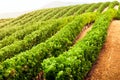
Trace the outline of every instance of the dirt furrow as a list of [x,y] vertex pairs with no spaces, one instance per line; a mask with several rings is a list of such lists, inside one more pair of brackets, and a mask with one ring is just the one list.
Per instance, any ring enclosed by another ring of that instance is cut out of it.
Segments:
[[76,38],[73,43],[75,44],[78,40],[80,40],[85,36],[87,32],[91,30],[92,26],[92,24],[89,24],[85,26]]
[[108,33],[106,39],[106,41],[99,55],[98,60],[97,60],[95,65],[92,68],[92,69],[88,75],[87,79],[84,80],[120,80],[120,20],[118,21],[119,20],[114,20],[110,25],[109,30],[108,28]]

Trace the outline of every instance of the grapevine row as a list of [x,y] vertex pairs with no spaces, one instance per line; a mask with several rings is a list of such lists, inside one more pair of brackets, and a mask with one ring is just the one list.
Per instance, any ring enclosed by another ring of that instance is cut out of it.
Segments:
[[68,11],[67,13],[62,16],[63,17],[70,16],[74,14],[74,12],[78,11],[82,6],[83,5],[77,5],[75,6],[69,10]]
[[102,3],[102,5],[98,8],[97,12],[101,12],[100,13],[106,8],[107,8],[110,3],[111,2],[105,2],[107,3]]
[[67,25],[65,26],[53,36],[46,41],[46,42],[39,44],[31,49],[31,50],[21,53],[10,59],[5,60],[5,61],[0,64],[0,79],[2,80],[7,79],[11,80],[15,79],[13,80],[19,79],[23,80],[27,79],[29,80],[37,74],[41,69],[39,68],[41,65],[40,63],[46,58],[54,55],[55,56],[59,55],[59,53],[66,51],[70,46],[71,44],[72,46],[72,42],[82,29],[84,25],[85,26],[88,23],[93,22],[96,18],[97,14],[95,13],[88,13],[75,17],[75,19]]
[[43,42],[53,35],[58,31],[69,22],[72,20],[72,16],[69,20],[69,18],[65,18],[64,20],[64,18],[57,21],[54,21],[52,24],[48,25],[44,25],[38,30],[37,30],[26,36],[24,36],[26,37],[22,40],[17,41],[10,45],[8,45],[0,49],[0,61],[2,61],[8,58],[10,58],[17,54],[21,52],[25,52],[23,51],[28,50],[30,49],[34,46],[42,42]]
[[81,8],[73,14],[75,15],[79,15],[85,12],[86,8],[87,10],[88,8],[89,7],[93,4],[83,4]]
[[42,10],[29,13],[27,14],[29,15],[26,14],[17,18],[16,18],[9,22],[1,26],[0,27],[1,28],[7,27],[7,28],[11,26],[11,27],[17,25],[21,25],[20,21],[21,22],[24,23],[22,22],[26,23],[24,22],[29,22],[30,20],[35,18],[37,16],[42,15],[48,11],[51,10],[51,9],[48,10]]
[[34,23],[31,25],[24,26],[24,28],[20,30],[18,30],[14,33],[9,36],[7,36],[3,39],[0,41],[0,48],[1,48],[8,45],[12,44],[14,41],[18,41],[23,39],[26,35],[28,35],[32,32],[37,30],[46,25],[49,25],[53,23],[55,21],[53,20],[49,21],[51,20],[47,21],[45,23],[45,21]]
[[112,10],[109,10],[102,15],[97,19],[93,25],[92,30],[88,32],[86,36],[81,40],[74,45],[69,51],[65,52],[57,57],[55,57],[49,58],[43,61],[42,65],[46,78],[46,79],[53,80],[72,80],[76,79],[77,80],[83,80],[86,75],[90,69],[92,65],[93,61],[94,63],[101,49],[103,44],[105,41],[106,36],[108,27],[110,23],[115,16],[116,15],[116,11],[111,9]]
[[84,12],[92,12],[99,7],[102,3],[100,3],[94,4],[96,3],[92,4],[93,5]]

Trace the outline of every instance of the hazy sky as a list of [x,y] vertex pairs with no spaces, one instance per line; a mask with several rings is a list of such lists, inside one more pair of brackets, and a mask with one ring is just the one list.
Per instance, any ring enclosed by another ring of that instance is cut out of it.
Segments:
[[0,0],[0,13],[15,12],[20,12],[27,11],[35,9],[38,9],[51,2],[55,1],[70,2],[77,2],[82,3],[89,2],[87,3],[92,2],[107,1],[114,1],[112,0]]

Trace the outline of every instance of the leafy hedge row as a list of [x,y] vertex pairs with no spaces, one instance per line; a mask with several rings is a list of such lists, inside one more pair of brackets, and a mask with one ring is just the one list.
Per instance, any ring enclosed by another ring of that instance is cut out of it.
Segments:
[[60,11],[55,15],[50,19],[55,19],[60,17],[65,13],[72,8],[73,8],[73,6],[69,6],[64,9]]
[[[16,32],[17,30],[20,30],[23,29],[23,27],[27,26],[35,23],[34,22],[38,22],[41,21],[41,18],[44,18],[45,17],[45,15],[51,15],[51,14],[54,15],[54,14],[51,13],[54,9],[50,9],[44,12],[46,12],[32,19],[31,20],[30,19],[28,20],[28,19],[24,19],[24,20],[22,20],[22,21],[13,26],[10,26],[10,25],[0,29],[0,40],[2,40],[4,37],[11,35],[13,33]],[[64,8],[64,7],[60,7],[60,9]],[[22,26],[17,26],[18,24]],[[72,7],[74,7],[73,5]],[[22,25],[22,24],[24,24]],[[56,10],[56,9],[55,9]],[[30,21],[29,21],[30,20]]]
[[41,9],[39,10],[35,10],[28,13],[22,15],[18,17],[18,19],[22,19],[25,18],[23,19],[28,18],[35,15],[36,14],[43,13],[49,9]]
[[57,21],[57,20],[53,22],[53,23],[49,25],[45,25],[43,26],[38,30],[37,30],[26,36],[24,36],[26,37],[22,40],[17,41],[10,45],[8,45],[0,49],[0,61],[2,61],[8,58],[10,58],[17,54],[26,50],[32,49],[31,48],[39,43],[43,42],[47,39],[53,35],[58,31],[69,22],[73,20],[73,17],[68,17],[70,18],[64,18]]
[[[49,20],[52,19],[57,19],[52,17],[54,17],[54,15],[58,14],[57,11],[58,13],[61,9],[62,12],[62,10],[68,8],[66,7],[60,7],[58,8],[53,8],[46,14],[39,16],[38,16],[35,18],[29,21],[30,23],[34,23],[36,20],[36,22]],[[68,7],[70,7],[69,5]],[[74,7],[73,5],[72,7]],[[29,24],[28,22],[27,24]]]
[[8,18],[4,19],[0,19],[0,23],[4,23],[13,19],[14,18]]
[[15,32],[17,32],[15,31],[21,29],[25,26],[13,26],[15,27],[8,28],[4,28],[0,29],[0,40],[1,40],[5,37],[10,35]]
[[17,26],[13,25],[15,26],[8,28],[3,27],[5,28],[0,29],[0,40],[4,39],[6,36],[9,36],[14,33],[18,31],[19,30],[25,29],[24,28],[24,27],[28,27],[33,24],[31,22],[29,25],[25,25]]
[[21,24],[25,25],[29,25],[30,23],[39,22],[41,18],[42,18],[46,15],[52,13],[50,12],[54,11],[54,9],[48,9],[48,10],[43,13],[44,14],[36,15],[33,19],[32,17],[28,20],[26,20]]
[[20,25],[25,26],[23,25],[27,26],[25,25],[30,24],[34,22],[35,22],[39,21],[37,20],[43,17],[48,14],[50,14],[53,10],[54,12],[54,8],[50,8],[52,9],[45,9],[31,13],[30,12],[29,16],[25,15],[25,16],[18,18],[20,17],[16,18],[8,23],[5,24],[1,26],[0,25],[1,29],[3,28],[7,29],[5,28],[13,28],[17,26],[22,26]]
[[31,49],[31,50],[21,53],[12,58],[6,60],[0,64],[0,80],[6,80],[4,79],[15,80],[20,80],[18,79],[25,80],[30,80],[33,76],[37,76],[36,75],[41,69],[42,68],[38,68],[42,65],[40,64],[43,60],[43,59],[47,58],[51,56],[55,56],[59,55],[59,53],[66,51],[72,44],[72,43],[75,38],[86,24],[92,22],[96,19],[97,13],[88,13],[75,17],[75,19],[67,25],[65,26],[53,36],[46,41],[46,42],[39,44]]
[[[36,22],[40,20],[39,19],[43,18],[47,15],[53,14],[51,13],[55,12],[53,11],[58,9],[61,8],[62,9],[67,8],[65,7],[58,7],[60,8],[56,8],[44,9],[31,12],[23,15],[17,18],[16,18],[9,22],[5,24],[0,26],[0,28],[7,27],[17,26],[24,25],[28,24],[32,22],[32,23],[36,21]],[[69,7],[69,6],[68,5],[68,7]],[[55,15],[55,14],[54,13],[54,15]],[[50,17],[51,16],[49,16],[49,17]]]
[[[16,32],[9,36],[7,36],[3,39],[0,41],[0,48],[1,48],[8,45],[12,44],[14,41],[18,41],[21,40],[27,35],[31,34],[32,32],[37,30],[47,25],[52,25],[50,24],[55,23],[56,20],[51,20],[47,21],[41,21],[43,22],[40,21],[36,23],[34,23],[30,25],[24,26],[24,28],[20,30],[17,30]],[[57,21],[58,21],[58,20],[57,19]]]
[[105,41],[107,30],[108,27],[111,21],[115,16],[116,15],[116,11],[114,10],[109,10],[106,12],[97,19],[93,25],[92,30],[88,32],[84,38],[76,43],[69,51],[65,52],[57,57],[52,57],[47,59],[43,61],[42,65],[45,75],[46,79],[49,80],[83,80],[83,79],[87,73],[90,69],[92,65],[92,64],[96,59],[100,50],[101,49],[103,44]]
[[3,39],[0,41],[0,48],[2,48],[3,47],[11,44],[15,41],[22,40],[25,36],[30,34],[32,32],[37,30],[46,25],[48,25],[52,24],[52,21],[49,21],[49,23],[47,22],[34,23],[33,25],[29,25],[24,27],[23,29],[19,30],[18,30],[14,33],[9,36],[7,36]]
[[43,9],[43,10],[34,11],[23,15],[17,18],[15,18],[12,20],[0,26],[0,28],[8,27],[8,28],[13,26],[16,25],[20,25],[20,23],[18,22],[24,21],[29,19],[30,20],[29,18],[33,17],[32,18],[32,19],[36,17],[34,16],[38,16],[38,14],[42,14],[41,15],[46,11],[47,11],[47,9]]
[[83,11],[84,13],[87,8],[88,10],[88,6],[89,7],[93,4],[83,4],[81,8],[73,14],[75,15],[79,15],[83,13]]
[[114,8],[116,5],[119,5],[119,2],[118,1],[114,1],[110,3],[109,8],[110,9]]
[[120,2],[119,4],[118,10],[117,14],[116,19],[120,19]]
[[[56,10],[59,8],[52,8],[50,9],[46,9],[35,11],[32,12],[19,17],[12,20],[0,26],[0,28],[4,27],[8,26],[6,27],[18,26],[22,25],[29,24],[29,20],[30,22],[34,22],[34,20],[40,21],[38,20],[43,17],[44,20],[46,20],[47,17],[45,19],[44,17],[47,13],[47,16],[49,14],[49,15],[53,13],[51,12],[55,12],[52,10]],[[89,10],[88,8],[86,12],[90,12],[93,11],[97,5],[98,4],[98,8],[99,7],[99,3],[98,3],[97,2],[95,7],[95,4],[92,8],[91,6],[91,10],[89,7]],[[109,7],[110,8],[111,8],[118,4],[117,0],[116,2],[115,0],[114,3],[113,1]],[[64,14],[61,14],[66,12],[59,11],[62,12],[58,14],[53,18],[58,17],[59,17],[59,16]],[[50,20],[51,17],[52,16],[48,16],[49,18]],[[67,7],[63,7],[63,9],[65,8]],[[67,6],[69,7],[71,6]],[[73,7],[75,7],[74,5]],[[62,8],[61,6],[60,8]],[[67,8],[69,9],[71,8]],[[42,17],[39,17],[40,16]]]
[[82,7],[84,5],[77,5],[75,6],[69,10],[67,10],[69,11],[62,16],[62,17],[71,16],[72,15]]
[[61,8],[61,7],[54,10],[40,19],[41,20],[43,21],[44,19],[45,21],[50,19],[51,18],[55,15],[58,14],[56,13],[63,9],[65,8],[63,7],[64,8]]
[[[45,13],[49,11],[47,8],[46,10],[40,10],[40,11],[36,11],[36,12],[29,14],[29,16],[28,16],[27,15],[22,18],[18,18],[18,19],[16,18],[16,21],[9,26],[12,26],[12,25],[25,25],[26,23],[29,23],[29,21],[31,21],[32,19],[35,19],[37,16],[43,15]],[[51,10],[51,9],[50,10]]]
[[9,22],[15,18],[8,18],[6,19],[0,19],[0,26],[1,26],[6,23]]
[[[49,14],[54,11],[53,9],[49,9],[45,11],[41,14],[37,14],[39,15],[33,14],[36,16],[33,17],[32,15],[30,18],[22,20],[24,21],[19,22],[19,25],[26,25],[31,23],[38,22],[38,19],[41,19],[43,17],[48,14]],[[38,18],[38,17],[39,17],[40,18]]]
[[106,3],[102,3],[100,7],[98,8],[97,12],[101,12],[100,13],[106,8],[109,6],[110,2],[104,2]]
[[44,14],[44,12],[48,11],[46,10],[39,10],[41,11],[37,11],[29,14],[30,15],[24,15],[26,16],[16,18],[13,22],[11,22],[9,26],[18,25],[24,25],[21,23],[24,23],[28,21],[29,21],[37,16]]
[[[49,11],[51,12],[51,10],[49,10],[48,11],[44,11],[46,12],[42,14],[37,17],[32,19],[31,21],[29,18],[30,21],[27,20],[29,19],[24,19],[23,21],[19,22],[15,25],[11,26],[12,25],[9,25],[5,27],[0,29],[0,40],[1,40],[5,37],[10,35],[15,32],[22,29],[27,26],[29,26],[37,22],[41,22],[37,20],[39,19],[39,18],[44,16],[49,13]],[[18,25],[19,23],[19,27]],[[23,24],[23,25],[22,26],[22,24]]]
[[88,8],[85,12],[94,12],[94,10],[98,8],[102,3],[95,3],[93,4],[92,5],[92,6]]

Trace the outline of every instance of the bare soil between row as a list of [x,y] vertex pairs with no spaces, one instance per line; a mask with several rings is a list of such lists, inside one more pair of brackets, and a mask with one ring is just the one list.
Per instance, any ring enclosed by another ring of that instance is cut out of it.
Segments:
[[109,27],[105,43],[104,44],[101,51],[100,50],[99,56],[96,62],[93,66],[91,70],[87,76],[88,77],[84,80],[120,80],[120,20],[116,20],[112,21]]
[[[120,80],[120,20],[115,20],[113,21],[112,21],[108,29],[107,33],[106,40],[102,48],[96,61],[93,65],[91,69],[85,79],[86,80]],[[87,33],[87,32],[91,30],[92,26],[92,24],[88,24],[90,25],[85,26],[76,38],[74,42],[74,44],[79,40],[83,38]],[[44,76],[42,75],[44,74],[39,74],[39,78],[38,76],[37,80],[44,80],[46,79],[41,79],[41,75]]]

